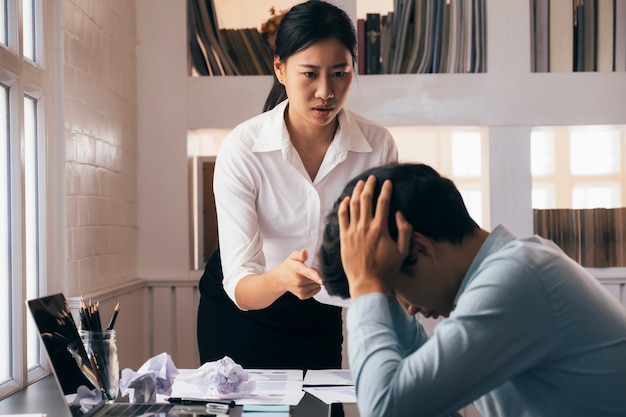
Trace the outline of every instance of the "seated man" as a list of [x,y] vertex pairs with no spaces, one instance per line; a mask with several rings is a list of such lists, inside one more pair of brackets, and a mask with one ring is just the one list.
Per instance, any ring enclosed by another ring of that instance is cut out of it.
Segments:
[[[520,240],[500,225],[490,233],[480,228],[470,217],[455,185],[427,165],[396,164],[370,169],[349,183],[327,218],[323,245],[319,253],[322,276],[329,294],[353,298],[347,317],[349,359],[356,386],[360,416],[444,416],[472,402],[483,416],[595,416],[626,416],[626,309],[583,268],[563,253],[554,243],[536,236]],[[427,317],[449,317],[439,323],[430,339],[415,315],[419,313]]]

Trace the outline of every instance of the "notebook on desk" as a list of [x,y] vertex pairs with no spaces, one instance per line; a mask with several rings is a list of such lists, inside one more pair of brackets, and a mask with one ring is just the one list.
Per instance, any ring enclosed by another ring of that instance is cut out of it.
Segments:
[[27,305],[33,318],[39,333],[42,346],[46,352],[55,378],[61,394],[65,401],[69,415],[73,417],[131,416],[150,415],[158,414],[162,416],[171,411],[174,405],[170,404],[148,404],[106,403],[103,399],[86,412],[82,410],[79,405],[71,402],[80,386],[85,386],[90,389],[96,388],[94,383],[86,376],[91,372],[88,358],[77,328],[63,294],[60,293],[26,301]]

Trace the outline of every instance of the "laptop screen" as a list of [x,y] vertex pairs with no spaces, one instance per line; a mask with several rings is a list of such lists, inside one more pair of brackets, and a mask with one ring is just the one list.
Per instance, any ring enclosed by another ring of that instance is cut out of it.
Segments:
[[[91,366],[76,325],[63,294],[56,294],[27,301],[27,303],[41,338],[58,383],[64,395],[66,402],[72,399],[80,386],[85,386],[91,390],[95,387],[95,375]],[[79,410],[67,403],[74,416],[82,414]]]

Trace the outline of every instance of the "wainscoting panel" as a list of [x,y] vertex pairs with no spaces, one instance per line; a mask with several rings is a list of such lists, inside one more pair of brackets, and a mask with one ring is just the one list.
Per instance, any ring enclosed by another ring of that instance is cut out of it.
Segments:
[[166,352],[170,354],[176,367],[181,369],[188,368],[196,368],[200,367],[196,332],[197,314],[199,302],[198,279],[163,281],[152,280],[147,283],[147,290],[149,299],[148,312],[150,333],[149,338],[149,351],[151,356]]

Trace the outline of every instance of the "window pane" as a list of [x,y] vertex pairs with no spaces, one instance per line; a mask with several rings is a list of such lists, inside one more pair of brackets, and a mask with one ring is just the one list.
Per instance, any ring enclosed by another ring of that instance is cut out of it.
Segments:
[[34,0],[23,0],[23,55],[29,58],[34,61],[35,59],[35,40],[34,33],[35,29]]
[[7,0],[0,0],[0,43],[7,45],[8,33],[7,10]]
[[589,130],[572,131],[570,138],[570,159],[571,173],[574,175],[593,175],[615,173],[619,172],[619,137],[617,131]]
[[8,183],[9,164],[8,159],[8,89],[0,84],[0,383],[11,377],[11,334],[10,330],[11,304],[10,265],[10,236],[9,203],[10,199]]
[[554,138],[551,132],[541,131],[533,131],[531,134],[531,172],[533,176],[550,175],[554,173],[554,164],[555,160],[554,155]]
[[459,191],[463,199],[469,214],[476,222],[479,226],[484,227],[483,221],[482,210],[482,191],[478,188],[464,188],[459,186]]
[[532,193],[532,208],[537,209],[548,209],[555,208],[555,198],[554,191],[553,187],[547,186],[533,186]]
[[575,185],[572,190],[572,205],[574,209],[591,208],[617,208],[621,206],[620,199],[620,184],[585,184],[583,185]]
[[477,132],[454,132],[452,135],[452,175],[456,177],[481,177],[481,135]]
[[[38,173],[37,118],[37,101],[29,97],[24,98],[24,148],[25,158],[24,169],[25,191],[25,238],[26,254],[26,299],[37,298],[39,291],[39,261],[39,237],[38,204],[38,182],[37,177]],[[39,348],[38,337],[32,322],[28,319],[27,324],[28,345],[27,364],[29,369],[39,364]]]

